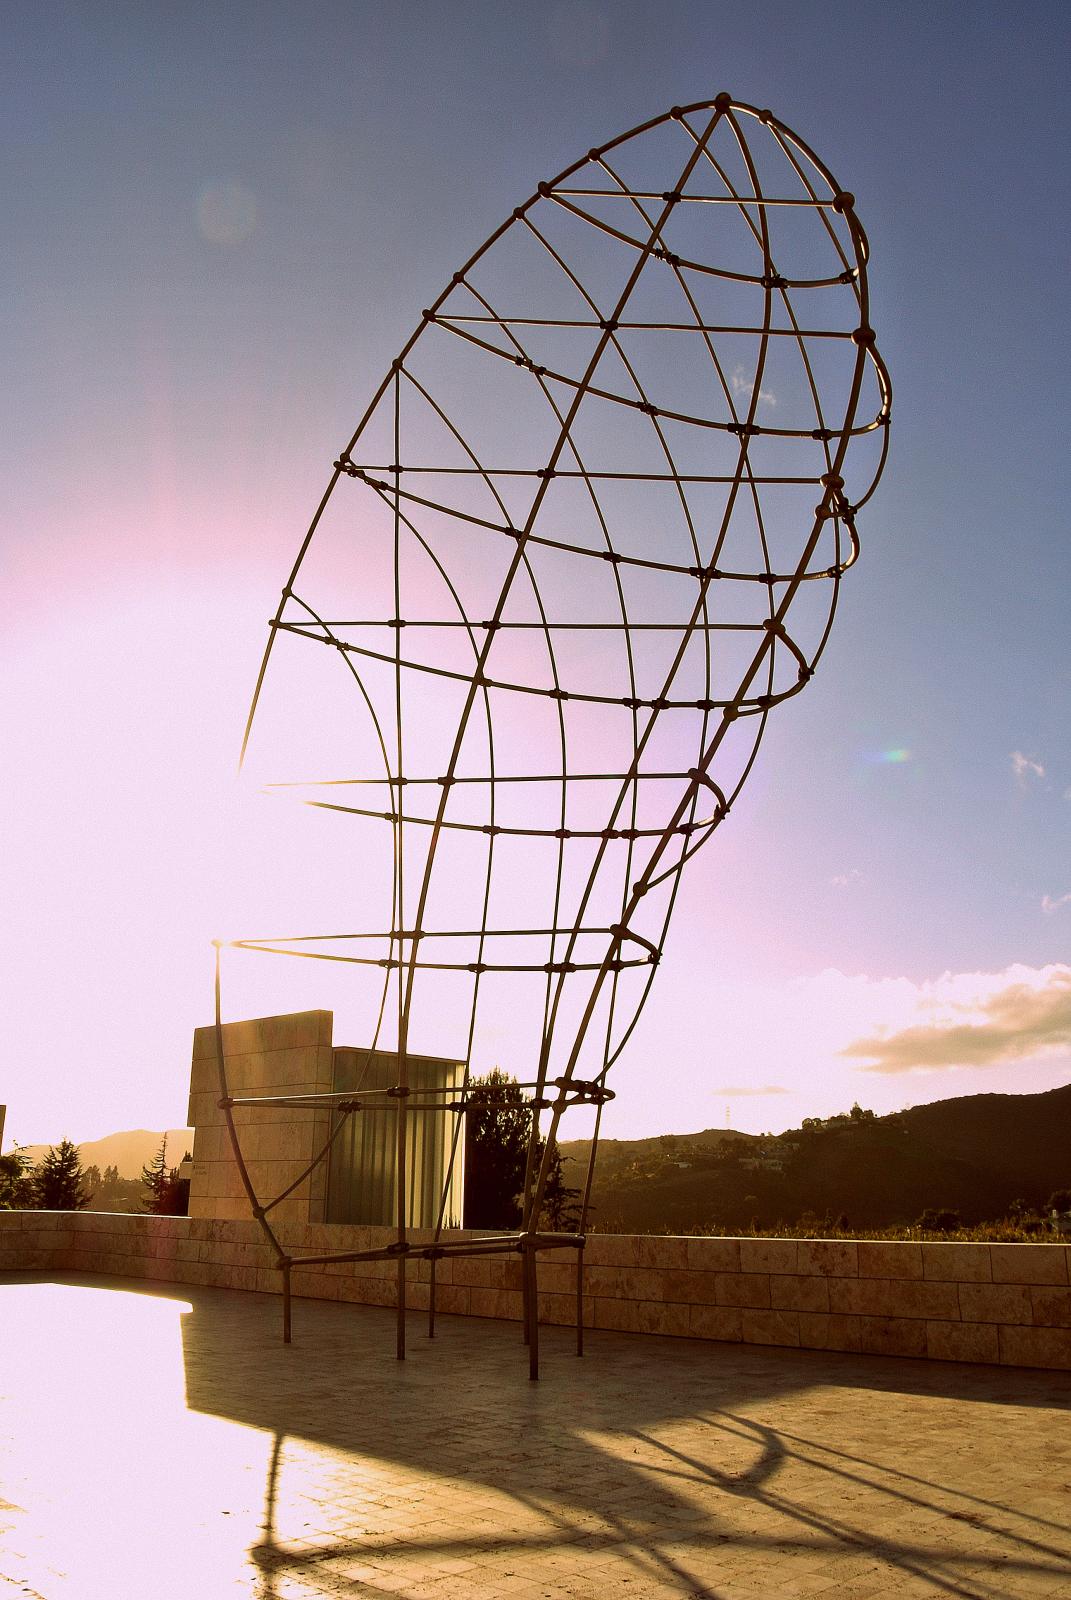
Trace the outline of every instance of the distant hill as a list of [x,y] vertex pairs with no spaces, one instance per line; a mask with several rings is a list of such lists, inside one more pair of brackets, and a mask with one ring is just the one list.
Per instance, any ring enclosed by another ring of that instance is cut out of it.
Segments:
[[[871,1113],[824,1120],[807,1119],[802,1127],[775,1137],[760,1137],[720,1130],[640,1140],[601,1142],[593,1191],[594,1225],[640,1232],[794,1223],[806,1212],[847,1218],[851,1226],[880,1227],[913,1223],[926,1207],[956,1209],[966,1224],[1001,1217],[1016,1199],[1040,1206],[1054,1189],[1071,1185],[1071,1087],[1036,1094],[986,1094],[946,1100],[878,1118]],[[580,1185],[586,1168],[587,1142],[561,1143],[566,1183]]]
[[[138,1129],[115,1133],[94,1141],[86,1141],[78,1144],[82,1167],[98,1166],[102,1173],[107,1166],[117,1167],[120,1178],[140,1178],[142,1167],[152,1161],[164,1136],[163,1131]],[[193,1129],[183,1128],[167,1130],[167,1156],[169,1165],[177,1166],[186,1151],[193,1151]],[[35,1163],[47,1152],[48,1145],[27,1146],[24,1153]]]
[[[632,1140],[600,1140],[593,1195],[593,1225],[648,1232],[794,1223],[806,1212],[847,1218],[850,1226],[879,1227],[913,1223],[926,1207],[955,1209],[966,1224],[1001,1217],[1015,1199],[1039,1206],[1055,1188],[1071,1187],[1071,1085],[1040,1094],[984,1094],[936,1102],[889,1115],[807,1119],[801,1128],[770,1137],[717,1129]],[[139,1128],[79,1145],[83,1166],[116,1166],[122,1178],[137,1179],[158,1150],[162,1132]],[[562,1141],[560,1146],[566,1183],[579,1187],[585,1179],[588,1141]],[[191,1129],[168,1129],[168,1159],[175,1166],[194,1141]],[[26,1153],[36,1162],[48,1147],[30,1146]]]

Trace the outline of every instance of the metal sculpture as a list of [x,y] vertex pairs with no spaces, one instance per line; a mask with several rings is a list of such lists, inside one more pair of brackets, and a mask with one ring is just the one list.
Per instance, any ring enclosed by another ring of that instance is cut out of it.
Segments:
[[[358,830],[360,926],[322,938],[236,940],[231,948],[321,957],[378,980],[367,1029],[371,1047],[396,1051],[397,1219],[390,1247],[398,1265],[398,1355],[404,1354],[406,1260],[423,1255],[435,1261],[451,1253],[520,1252],[532,1376],[538,1372],[537,1252],[564,1247],[576,1251],[578,1349],[582,1347],[582,1252],[607,1074],[631,1037],[660,959],[683,867],[725,820],[752,767],[771,710],[801,691],[826,648],[842,577],[858,556],[856,516],[873,492],[886,460],[891,390],[870,323],[866,237],[848,194],[809,147],[770,112],[721,96],[659,116],[586,155],[520,205],[427,308],[335,464],[274,616],[243,743],[243,759],[284,652],[327,646],[364,722],[346,731],[358,767],[293,773],[307,800]],[[414,1108],[406,1058],[429,1045],[464,1064],[461,1087],[418,1095],[451,1118],[455,1154],[487,1007],[513,1034],[497,1051],[532,1095],[522,1226],[480,1239],[452,1236],[442,1204],[432,1241],[410,1239],[405,1210],[406,1123]],[[540,1226],[553,1143],[566,1110],[596,1107],[579,1228],[564,1234]],[[252,1192],[231,1107],[257,1102],[229,1094],[222,1034],[218,1033],[221,1100],[250,1201],[283,1269],[285,1337],[289,1338],[290,1269],[356,1254],[288,1255],[270,1225],[273,1204]],[[356,1090],[326,1096],[333,1122],[320,1161],[362,1101]],[[461,1030],[452,1053],[435,1033]],[[541,1112],[547,1139],[537,1162]]]

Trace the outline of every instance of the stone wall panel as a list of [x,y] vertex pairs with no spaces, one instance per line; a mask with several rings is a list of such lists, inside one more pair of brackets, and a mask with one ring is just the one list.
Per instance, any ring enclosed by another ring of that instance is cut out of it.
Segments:
[[[883,1242],[697,1239],[592,1235],[585,1256],[585,1325],[646,1333],[948,1360],[1071,1369],[1071,1286],[1067,1282],[1068,1247],[1062,1245],[888,1244]],[[242,1197],[216,1201],[235,1208],[232,1221],[221,1217],[165,1218],[139,1214],[0,1212],[0,1271],[80,1271],[130,1279],[280,1293],[282,1276],[273,1266],[273,1252]],[[437,1305],[442,1312],[519,1320],[522,1263],[512,1254],[468,1259],[446,1255],[437,1264]],[[294,1294],[383,1306],[395,1304],[398,1262],[391,1259],[326,1263],[294,1270]],[[383,1248],[392,1238],[390,1229],[333,1226],[292,1216],[277,1223],[282,1246],[298,1255]],[[540,1307],[545,1320],[570,1326],[575,1318],[575,1258],[548,1251],[540,1260]],[[407,1302],[415,1311],[427,1306],[429,1263],[412,1261],[407,1270]],[[413,1232],[414,1245],[431,1237]]]

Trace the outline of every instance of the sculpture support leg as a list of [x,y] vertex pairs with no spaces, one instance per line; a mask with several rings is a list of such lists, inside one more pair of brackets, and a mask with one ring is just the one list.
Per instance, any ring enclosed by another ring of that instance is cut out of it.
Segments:
[[539,1377],[538,1295],[537,1253],[534,1247],[530,1245],[525,1249],[525,1277],[527,1288],[529,1365],[529,1376],[531,1381],[537,1381]]
[[583,1264],[584,1260],[583,1247],[577,1250],[576,1267],[576,1353],[578,1357],[584,1355],[583,1292]]
[[435,1337],[436,1289],[436,1278],[437,1258],[432,1256],[430,1262],[429,1297],[429,1313],[428,1334],[429,1340]]

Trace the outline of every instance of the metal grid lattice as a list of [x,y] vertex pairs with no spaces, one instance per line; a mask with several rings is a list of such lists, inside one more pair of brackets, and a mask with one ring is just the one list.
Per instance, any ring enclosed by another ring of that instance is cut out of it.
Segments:
[[[277,789],[355,830],[345,845],[380,917],[331,935],[236,940],[225,948],[342,962],[361,981],[372,1050],[390,1040],[398,1055],[395,1238],[387,1250],[294,1256],[281,1245],[270,1214],[327,1156],[363,1092],[266,1098],[229,1093],[216,965],[220,1096],[245,1189],[284,1274],[284,1337],[290,1338],[290,1271],[302,1264],[397,1256],[399,1356],[404,1353],[407,1258],[431,1257],[433,1330],[435,1262],[445,1255],[519,1251],[524,1263],[525,1333],[537,1374],[536,1253],[556,1246],[576,1250],[578,1348],[582,1348],[582,1255],[607,1075],[631,1038],[661,957],[684,865],[723,823],[751,770],[770,713],[811,678],[828,640],[843,575],[857,557],[856,515],[874,491],[886,459],[891,388],[870,327],[866,239],[852,200],[813,152],[772,114],[722,96],[659,117],[599,148],[535,191],[453,277],[402,349],[337,461],[274,616],[243,742],[243,761],[284,662],[324,645],[359,714],[340,776],[289,776]],[[452,1167],[486,1015],[492,1015],[529,1100],[530,1137],[521,1227],[481,1239],[451,1237],[445,1187],[432,1242],[411,1240],[405,1214],[407,1116],[432,1105],[453,1118]],[[313,1164],[279,1196],[258,1198],[248,1175],[233,1107],[326,1107],[331,1129]],[[554,1143],[565,1111],[594,1107],[590,1155],[575,1232],[549,1229],[542,1214]],[[436,1040],[435,1028],[454,1031],[462,1088],[410,1093],[406,1055]]]

